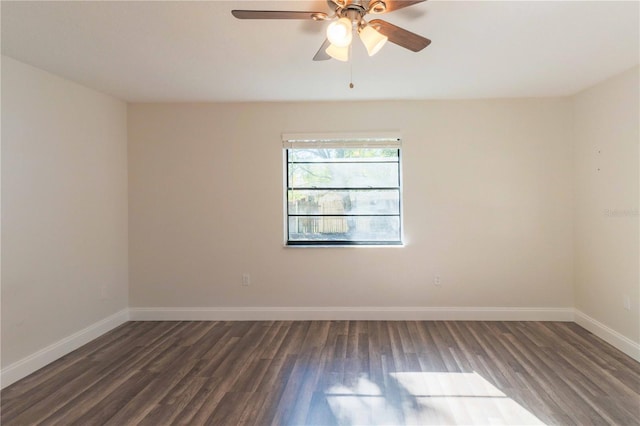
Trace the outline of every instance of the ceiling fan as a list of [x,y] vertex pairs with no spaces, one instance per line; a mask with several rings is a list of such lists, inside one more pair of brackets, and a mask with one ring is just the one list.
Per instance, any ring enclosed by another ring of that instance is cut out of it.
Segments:
[[300,11],[254,10],[232,10],[232,15],[239,19],[309,19],[315,21],[332,21],[327,28],[327,38],[314,57],[314,61],[328,60],[332,58],[344,61],[348,61],[353,34],[357,33],[365,46],[370,57],[375,55],[382,47],[388,41],[415,52],[421,51],[432,42],[428,39],[380,19],[375,19],[367,22],[364,17],[369,14],[377,15],[395,11],[427,0],[326,0],[332,13]]

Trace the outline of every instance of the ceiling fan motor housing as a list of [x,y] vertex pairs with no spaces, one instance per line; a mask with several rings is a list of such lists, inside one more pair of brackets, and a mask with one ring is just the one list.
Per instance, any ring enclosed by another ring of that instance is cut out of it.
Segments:
[[337,7],[342,8],[355,7],[359,7],[371,13],[385,13],[387,6],[384,0],[327,0],[331,7],[335,8]]
[[347,17],[355,24],[361,25],[365,15],[369,13],[376,14],[386,13],[387,8],[386,3],[382,0],[327,0],[331,3],[336,6],[336,15],[340,17]]

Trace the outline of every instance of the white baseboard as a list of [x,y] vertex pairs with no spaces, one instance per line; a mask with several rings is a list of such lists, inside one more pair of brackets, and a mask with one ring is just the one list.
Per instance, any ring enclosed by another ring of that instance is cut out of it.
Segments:
[[226,307],[176,308],[160,307],[158,308],[130,308],[130,320],[147,321],[192,321],[223,320],[227,321],[242,320],[400,320],[479,320],[490,321],[494,320],[507,321],[574,321],[574,310],[570,308],[493,308],[471,307],[288,307]]
[[128,321],[129,321],[129,309],[124,309],[85,328],[34,353],[12,364],[1,370],[0,377],[0,388],[3,388],[27,376],[50,363],[56,360],[109,331]]
[[631,357],[640,362],[640,344],[639,344],[591,317],[576,309],[574,321],[579,325]]

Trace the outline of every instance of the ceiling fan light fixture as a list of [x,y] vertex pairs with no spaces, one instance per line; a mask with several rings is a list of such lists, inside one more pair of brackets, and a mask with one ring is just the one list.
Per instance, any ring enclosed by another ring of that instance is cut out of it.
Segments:
[[359,34],[361,40],[365,46],[369,55],[372,56],[379,52],[379,51],[385,44],[388,40],[388,37],[383,35],[368,24],[360,30]]
[[328,55],[335,59],[340,61],[347,62],[349,58],[349,46],[338,46],[331,44],[325,51]]
[[334,46],[339,47],[345,47],[350,45],[352,41],[352,23],[348,18],[344,17],[333,22],[328,26],[327,31],[327,38]]

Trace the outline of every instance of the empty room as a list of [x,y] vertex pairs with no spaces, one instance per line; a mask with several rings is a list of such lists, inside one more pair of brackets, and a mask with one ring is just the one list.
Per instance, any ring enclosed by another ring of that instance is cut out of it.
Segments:
[[640,425],[640,2],[634,1],[235,0],[228,1],[1,1],[1,411],[1,425],[410,425]]

